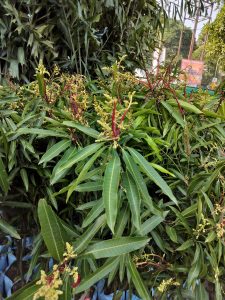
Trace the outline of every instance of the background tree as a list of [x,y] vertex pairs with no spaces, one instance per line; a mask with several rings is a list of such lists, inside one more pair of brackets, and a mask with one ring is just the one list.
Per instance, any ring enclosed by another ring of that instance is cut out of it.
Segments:
[[204,35],[204,31],[208,30],[208,39],[205,46],[205,56],[208,61],[214,62],[214,64],[217,64],[220,70],[223,71],[225,70],[225,62],[223,58],[225,54],[225,25],[224,27],[225,21],[225,6],[223,6],[221,10],[218,14],[215,20],[210,25],[206,26],[205,27],[202,32],[202,35]]
[[[1,0],[0,5],[0,74],[9,76],[20,80],[27,81],[31,80],[38,62],[42,59],[47,67],[51,67],[56,63],[65,70],[85,74],[95,74],[100,66],[110,64],[115,57],[119,55],[128,54],[126,64],[130,67],[143,65],[143,59],[147,51],[149,58],[149,51],[154,48],[157,42],[158,32],[162,32],[169,7],[173,9],[173,15],[178,15],[179,10],[178,6],[167,1],[143,0],[139,1],[123,0],[59,0],[32,0],[28,1],[20,0]],[[184,0],[182,6],[185,10],[187,7],[190,13],[194,12],[196,5],[195,0]]]
[[[177,54],[179,44],[180,34],[181,31],[183,27],[183,23],[181,21],[177,21],[170,19],[164,33],[164,45],[166,48],[166,62],[171,62],[172,58],[173,60]],[[183,35],[181,50],[180,54],[180,58],[187,58],[189,50],[190,42],[191,44],[192,31],[190,28],[185,26],[184,28]]]

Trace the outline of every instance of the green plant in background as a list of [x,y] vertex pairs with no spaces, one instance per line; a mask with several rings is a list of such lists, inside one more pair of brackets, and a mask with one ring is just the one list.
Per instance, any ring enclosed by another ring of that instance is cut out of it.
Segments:
[[[164,42],[163,44],[166,48],[166,64],[171,63],[171,60],[174,60],[177,55],[178,48],[181,30],[183,30],[183,23],[180,21],[176,21],[172,19],[169,19],[165,28],[164,34],[163,37]],[[192,34],[192,30],[189,28],[185,26],[183,34],[183,38],[182,43],[180,56],[182,57],[180,58],[186,58],[188,57],[189,47],[191,40]]]
[[[139,82],[129,73],[122,71],[120,61],[105,70],[105,77],[90,81],[79,75],[60,74],[56,67],[51,76],[42,65],[37,70],[36,81],[21,87],[14,86],[1,88],[1,162],[4,167],[0,170],[1,208],[17,206],[25,207],[29,212],[25,227],[33,227],[36,238],[28,271],[29,279],[38,280],[41,268],[50,272],[46,266],[48,257],[53,257],[58,264],[62,261],[66,242],[72,244],[77,256],[75,262],[82,280],[75,290],[76,294],[86,291],[102,278],[106,278],[110,291],[129,289],[144,299],[187,298],[208,299],[211,292],[221,300],[224,287],[224,147],[224,115],[211,109],[211,105],[203,106],[194,103],[197,94],[187,99],[179,89],[175,90],[171,84],[173,78],[167,69],[155,77],[147,73],[147,82]],[[4,230],[8,233],[13,230],[15,238],[28,232],[23,232],[21,216],[17,214],[14,218],[3,218],[11,224],[4,223]],[[39,287],[34,283],[14,293],[11,299],[31,299]],[[72,290],[65,279],[61,291]],[[38,262],[37,274],[31,274]],[[67,299],[64,291],[61,298]]]
[[[159,2],[152,0],[135,1],[127,0],[123,1],[117,0],[102,0],[98,1],[92,0],[49,1],[21,0],[16,1],[8,0],[3,0],[0,4],[0,78],[1,82],[6,76],[25,82],[32,81],[35,69],[42,59],[46,67],[51,68],[55,62],[64,70],[92,76],[101,71],[100,67],[111,64],[118,55],[128,54],[126,63],[128,68],[133,68],[137,66],[143,66],[143,59],[149,61],[149,56],[157,43],[158,32],[163,30],[168,10],[173,11],[174,16],[180,15],[178,5],[170,1],[163,1]],[[181,7],[192,13],[197,8],[194,0],[186,0],[181,2]]]

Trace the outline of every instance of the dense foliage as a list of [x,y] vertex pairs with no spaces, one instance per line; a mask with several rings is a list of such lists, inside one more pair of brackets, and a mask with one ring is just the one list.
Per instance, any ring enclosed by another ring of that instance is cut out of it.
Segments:
[[[179,16],[180,8],[171,1],[161,0],[163,1],[147,0],[136,1],[128,0],[66,0],[38,0],[1,0],[0,5],[0,76],[0,80],[6,76],[26,82],[32,80],[38,64],[41,58],[46,66],[51,67],[56,63],[65,70],[88,75],[100,72],[99,67],[110,64],[118,55],[127,54],[127,67],[136,66],[143,66],[143,60],[148,59],[157,42],[158,31],[163,31],[166,14],[169,10],[174,15]],[[182,11],[187,9],[191,13],[196,9],[196,0],[181,0]]]
[[208,38],[206,44],[205,51],[206,57],[208,61],[214,62],[215,65],[218,64],[218,68],[222,71],[224,71],[225,70],[225,66],[223,58],[224,57],[225,49],[225,33],[224,29],[225,15],[225,6],[223,6],[221,10],[218,14],[215,20],[209,25],[205,26],[203,33],[204,35],[204,32],[208,32]]
[[[34,82],[20,87],[13,85],[0,88],[0,185],[1,189],[0,202],[3,217],[0,221],[1,229],[16,239],[33,234],[35,238],[32,256],[27,272],[26,281],[39,279],[41,269],[51,272],[48,268],[49,257],[53,257],[58,264],[62,262],[66,242],[71,243],[76,253],[75,264],[81,277],[81,282],[75,289],[75,294],[91,288],[101,278],[106,278],[110,291],[130,289],[142,299],[208,299],[213,294],[218,300],[222,300],[225,280],[224,207],[224,143],[225,139],[224,104],[214,113],[218,100],[201,93],[190,96],[184,96],[181,89],[175,89],[170,83],[175,79],[167,70],[155,77],[148,73],[147,82],[139,82],[131,74],[122,72],[119,62],[103,71],[108,75],[103,79],[89,81],[79,75],[60,74],[56,66],[51,76],[40,64]],[[31,299],[40,286],[30,282],[29,287],[16,292],[10,300]],[[71,299],[71,282],[64,279],[62,299]]]

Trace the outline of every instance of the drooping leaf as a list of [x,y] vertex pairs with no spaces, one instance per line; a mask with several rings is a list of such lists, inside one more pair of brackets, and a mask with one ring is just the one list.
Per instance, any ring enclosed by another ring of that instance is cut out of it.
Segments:
[[150,208],[152,212],[155,212],[155,209],[153,205],[152,200],[148,192],[148,190],[144,180],[137,166],[130,155],[124,150],[122,150],[123,154],[123,159],[125,163],[127,168],[135,182],[143,198],[143,200],[146,205],[146,206]]
[[116,151],[113,151],[112,159],[109,162],[106,167],[103,184],[103,191],[102,195],[106,213],[107,223],[112,232],[114,233],[114,229],[118,210],[118,189],[120,177],[121,167],[120,163],[120,159]]
[[140,274],[137,269],[134,262],[132,260],[130,256],[128,256],[127,259],[127,264],[130,275],[133,283],[138,293],[141,298],[141,299],[146,300],[150,300],[151,298],[151,297],[140,275]]
[[130,208],[132,215],[132,222],[138,231],[140,228],[140,209],[141,201],[140,194],[133,179],[130,175],[129,173],[125,173],[123,176],[124,181],[123,181],[127,196],[129,202]]
[[55,214],[52,209],[47,203],[45,199],[40,199],[38,205],[38,216],[41,227],[41,233],[44,241],[49,252],[52,257],[59,261],[61,261],[63,257],[63,255],[65,248],[65,241],[66,243],[65,237],[64,237],[62,228],[59,223]]
[[161,223],[165,220],[165,218],[168,213],[168,211],[166,212],[164,212],[163,216],[153,216],[145,221],[141,226],[140,228],[140,232],[142,235],[146,235],[153,230]]
[[91,224],[104,210],[104,204],[102,199],[98,200],[96,204],[92,207],[91,211],[90,211],[84,220],[82,224],[83,229],[84,228]]
[[67,200],[67,202],[72,193],[76,188],[79,183],[80,183],[85,179],[88,172],[93,165],[95,161],[102,153],[105,149],[105,147],[102,147],[91,157],[83,167],[77,178],[68,186]]
[[24,184],[26,192],[28,191],[29,187],[29,182],[27,172],[25,168],[23,168],[20,170],[20,174]]
[[105,223],[106,221],[106,217],[105,215],[101,215],[95,222],[94,224],[89,226],[83,234],[73,243],[76,253],[81,253],[87,246],[91,241],[91,240],[100,229]]
[[103,143],[96,143],[89,145],[84,148],[83,148],[80,150],[72,157],[60,165],[54,173],[54,177],[51,180],[52,185],[54,183],[61,178],[65,173],[65,171],[69,170],[74,164],[85,159],[94,153],[102,147]]
[[185,126],[185,122],[183,118],[182,117],[181,113],[173,108],[168,102],[169,101],[161,101],[160,103],[163,105],[176,121],[179,124],[184,128]]
[[9,188],[9,182],[7,173],[5,167],[3,163],[3,161],[0,156],[0,186],[3,191],[3,192],[7,193]]
[[20,235],[18,233],[15,228],[6,222],[1,218],[0,219],[0,228],[4,233],[8,234],[12,237],[16,238],[17,239],[21,239]]
[[167,184],[165,181],[158,173],[148,162],[141,154],[134,149],[133,148],[129,148],[129,151],[134,159],[139,165],[143,171],[156,185],[160,187],[164,194],[166,194],[175,204],[179,204],[177,202],[177,200],[173,194],[171,189]]

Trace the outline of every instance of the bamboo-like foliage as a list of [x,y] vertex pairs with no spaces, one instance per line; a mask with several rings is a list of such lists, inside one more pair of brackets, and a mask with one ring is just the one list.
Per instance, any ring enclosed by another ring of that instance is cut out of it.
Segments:
[[[154,0],[133,1],[129,0],[60,0],[43,0],[39,1],[33,0],[2,0],[0,4],[0,76],[8,76],[18,80],[26,82],[32,80],[38,63],[41,59],[47,67],[51,67],[55,63],[65,70],[88,75],[100,72],[99,67],[109,64],[119,55],[128,54],[127,63],[128,67],[143,65],[143,60],[147,57],[148,61],[152,50],[156,45],[158,37],[158,32],[163,30],[168,11],[173,9],[173,15],[179,16],[180,10],[176,5],[172,5],[169,1],[158,2]],[[190,14],[196,5],[194,1],[182,1],[181,11],[189,8]]]

